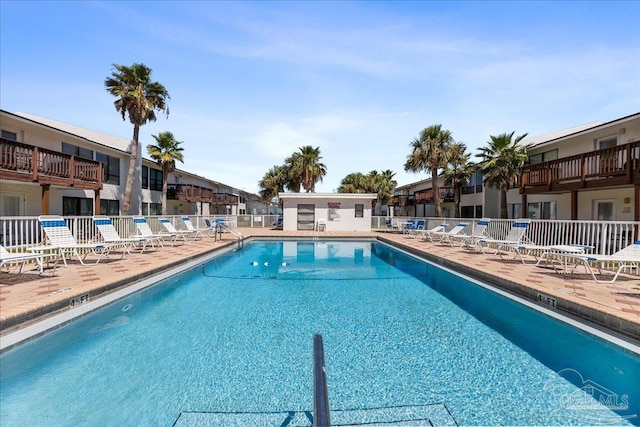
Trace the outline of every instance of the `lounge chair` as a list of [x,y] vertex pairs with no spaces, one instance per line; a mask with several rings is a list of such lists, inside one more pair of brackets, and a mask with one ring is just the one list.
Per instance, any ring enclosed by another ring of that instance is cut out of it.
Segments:
[[489,218],[481,218],[475,225],[470,235],[460,234],[453,237],[453,240],[461,240],[461,246],[470,247],[477,246],[478,240],[490,238],[489,234],[487,233],[487,229],[490,223],[491,219]]
[[385,226],[386,226],[388,230],[390,230],[394,232],[399,231],[399,228],[397,224],[398,223],[394,224],[392,218],[387,217],[386,219],[385,217]]
[[137,236],[125,238],[120,237],[119,233],[114,226],[112,220],[106,216],[94,216],[93,219],[97,229],[105,243],[124,246],[126,252],[130,254],[132,249],[135,247],[140,246],[142,252],[144,252],[148,243],[152,245],[155,249],[162,244],[161,243],[159,238]]
[[[166,218],[158,218],[160,223],[168,233],[176,236],[176,239],[179,238],[186,242],[188,237],[193,237],[195,241],[195,236],[200,233],[198,231],[182,230],[177,230],[171,222]],[[175,240],[174,243],[175,245]]]
[[419,232],[419,236],[420,235],[422,240],[428,240],[432,242],[434,242],[433,237],[434,239],[434,234],[439,232],[443,232],[449,224],[447,223],[442,223],[428,230],[423,230]]
[[[55,248],[67,267],[67,262],[65,254],[69,254],[77,256],[81,264],[85,264],[85,260],[90,252],[98,257],[94,264],[99,263],[103,256],[107,256],[113,247],[118,246],[113,244],[103,243],[79,243],[73,235],[67,225],[64,219],[60,216],[51,216],[47,215],[37,217],[46,238],[54,249]],[[81,256],[80,251],[85,251],[84,256]],[[123,250],[123,257],[125,252]]]
[[408,235],[412,237],[417,238],[425,229],[426,225],[426,221],[427,220],[421,219],[415,222],[410,228],[406,230]]
[[181,218],[187,230],[188,231],[196,233],[194,239],[198,237],[203,233],[206,233],[210,235],[215,231],[211,229],[211,228],[207,226],[207,228],[195,228],[191,220],[188,216],[182,216]]
[[10,252],[5,247],[0,245],[0,272],[3,266],[7,267],[7,272],[9,272],[7,264],[21,263],[19,274],[23,272],[24,266],[28,261],[35,261],[40,275],[43,274],[44,262],[44,258],[55,257],[52,274],[55,272],[58,260],[57,254],[47,254],[19,251],[21,252]]
[[163,243],[165,239],[170,240],[173,246],[178,236],[177,234],[167,233],[154,233],[151,229],[145,218],[141,216],[134,216],[133,219],[137,229],[137,235],[150,239],[156,239],[161,247],[164,247]]
[[454,241],[454,237],[458,235],[467,227],[468,227],[469,223],[465,222],[460,222],[449,231],[437,231],[432,233],[432,239],[439,239],[438,242],[442,244],[448,244],[453,247]]
[[[587,271],[597,283],[614,283],[624,268],[634,268],[640,271],[640,240],[638,240],[628,246],[610,255],[564,255],[567,259],[576,263],[575,267],[570,271],[573,272],[578,265],[583,265]],[[604,280],[598,279],[592,267],[594,263],[599,275],[603,275],[601,268],[602,263],[616,264],[618,268],[609,280]]]
[[408,234],[410,230],[415,228],[416,221],[411,219],[412,220],[407,220],[404,224],[404,226],[402,230],[403,232],[403,234]]
[[478,239],[477,244],[478,249],[483,253],[487,253],[486,250],[490,247],[495,247],[495,251],[494,254],[498,254],[501,248],[525,243],[529,243],[526,238],[526,233],[530,224],[530,219],[517,219],[512,225],[504,239],[498,240],[500,239],[486,238]]

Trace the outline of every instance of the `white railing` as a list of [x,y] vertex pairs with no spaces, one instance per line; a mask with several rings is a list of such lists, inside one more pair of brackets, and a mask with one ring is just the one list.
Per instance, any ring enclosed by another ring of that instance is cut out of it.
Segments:
[[[640,221],[582,221],[560,220],[532,220],[526,238],[532,243],[543,246],[573,244],[593,246],[592,254],[612,254],[640,239]],[[5,248],[18,249],[45,244],[37,217],[0,217],[0,242]],[[190,218],[195,228],[207,228],[204,220],[209,219],[212,223],[220,219],[230,230],[237,227],[264,228],[273,228],[280,215],[197,216],[193,215]],[[93,242],[101,240],[92,218],[88,216],[65,217],[68,226],[79,242]],[[420,218],[426,220],[426,230],[444,222],[448,223],[447,231],[461,222],[470,223],[463,232],[470,235],[479,219],[431,218]],[[110,217],[120,236],[127,237],[137,234],[132,216]],[[492,219],[486,231],[494,239],[503,239],[515,220]],[[162,216],[146,216],[152,231],[159,233],[165,231],[159,221]],[[384,217],[372,217],[372,229],[388,229]],[[180,215],[166,215],[177,229],[186,229]],[[404,221],[417,218],[403,217],[395,217],[391,222]]]
[[[527,239],[534,244],[543,246],[573,244],[594,246],[594,249],[589,253],[598,254],[612,254],[640,239],[640,222],[636,221],[548,220],[532,220],[526,235]],[[470,224],[463,232],[470,234],[479,219],[393,217],[392,223],[409,220],[426,219],[426,230],[444,222],[448,224],[447,231],[461,222],[466,222]],[[490,236],[496,239],[503,239],[515,220],[492,219],[486,231]],[[388,229],[385,221],[386,217],[372,217],[372,229]]]

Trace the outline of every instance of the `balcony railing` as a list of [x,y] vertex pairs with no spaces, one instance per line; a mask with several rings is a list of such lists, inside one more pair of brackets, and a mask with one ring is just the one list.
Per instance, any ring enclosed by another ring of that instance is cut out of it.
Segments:
[[5,139],[0,139],[0,179],[27,182],[37,182],[41,184],[49,184],[97,190],[102,188],[102,163],[63,153]]
[[538,164],[521,167],[520,180],[520,193],[530,193],[587,188],[595,188],[617,186],[627,184],[640,184],[640,141],[610,148],[594,151]]
[[[433,190],[430,189],[414,193],[414,196],[416,203],[435,203]],[[439,190],[440,200],[444,202],[450,203],[455,201],[453,189],[449,187],[440,187]]]
[[216,205],[238,205],[238,196],[225,193],[215,193],[212,189],[189,184],[168,184],[167,189],[167,198],[170,200],[177,200],[193,202],[204,202]]

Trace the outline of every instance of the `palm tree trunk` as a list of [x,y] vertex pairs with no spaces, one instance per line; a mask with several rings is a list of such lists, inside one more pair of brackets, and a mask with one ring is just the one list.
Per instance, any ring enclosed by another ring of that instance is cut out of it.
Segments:
[[508,219],[507,200],[507,190],[501,188],[500,193],[500,211],[501,219]]
[[437,168],[432,168],[431,172],[432,180],[432,189],[434,194],[435,212],[435,217],[441,217],[442,215],[439,194],[439,188],[437,172]]
[[164,162],[162,167],[163,171],[162,194],[162,214],[163,216],[167,215],[167,200],[168,178],[168,165]]
[[136,124],[134,124],[134,128],[132,142],[130,160],[126,183],[125,188],[122,210],[123,213],[129,215],[133,214],[137,214],[139,212],[131,212],[131,201],[133,181],[134,181],[135,167],[137,162],[138,152],[139,142],[138,144],[139,132],[139,126]]

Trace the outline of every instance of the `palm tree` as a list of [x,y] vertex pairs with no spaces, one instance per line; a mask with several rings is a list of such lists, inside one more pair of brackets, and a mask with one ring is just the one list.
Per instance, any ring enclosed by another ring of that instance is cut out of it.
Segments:
[[283,192],[286,185],[287,177],[287,171],[285,166],[273,166],[263,177],[259,183],[261,200],[268,203],[278,196],[278,192]]
[[479,148],[480,153],[475,156],[483,158],[480,164],[484,177],[484,183],[489,186],[500,190],[500,206],[501,218],[505,219],[508,218],[507,205],[507,191],[517,178],[519,170],[524,164],[527,158],[527,146],[518,144],[528,135],[526,133],[513,139],[515,131],[509,134],[505,133],[496,136],[490,135],[491,141],[488,142],[489,146]]
[[470,154],[466,153],[466,145],[460,141],[456,143],[452,144],[449,161],[443,173],[444,181],[446,185],[453,187],[455,206],[455,211],[454,215],[456,218],[460,218],[460,203],[461,189],[470,182],[470,178],[474,172],[473,165],[469,162]]
[[130,161],[126,183],[122,211],[128,214],[139,214],[139,206],[131,207],[131,195],[134,178],[139,161],[139,128],[148,122],[156,120],[156,111],[163,112],[168,116],[169,112],[167,101],[170,97],[165,87],[161,83],[151,81],[152,70],[143,64],[135,63],[130,67],[113,63],[113,70],[111,76],[106,78],[105,85],[107,91],[117,98],[114,102],[115,109],[121,113],[123,121],[128,113],[129,121],[134,125]]
[[337,190],[338,193],[363,193],[364,184],[365,176],[359,172],[349,174],[344,178],[343,178]]
[[366,176],[359,172],[349,174],[342,180],[337,193],[377,193],[378,197],[372,201],[372,209],[375,208],[375,204],[379,202],[382,204],[388,204],[393,195],[397,182],[393,180],[394,172],[387,170],[380,173],[376,170],[372,170]]
[[163,175],[162,178],[162,215],[167,215],[167,189],[168,173],[175,171],[175,161],[183,162],[183,156],[182,151],[184,150],[180,145],[183,141],[177,141],[171,132],[166,131],[152,136],[156,141],[158,145],[147,145],[147,151],[151,158],[157,162],[162,168]]
[[432,188],[434,193],[435,209],[435,216],[439,218],[442,214],[441,209],[441,200],[439,196],[438,174],[438,170],[444,168],[447,164],[450,152],[450,147],[453,143],[453,139],[450,131],[442,129],[442,126],[438,124],[429,126],[421,131],[419,137],[413,140],[410,144],[413,152],[408,156],[404,167],[406,171],[416,172],[425,171],[431,175],[432,179]]
[[300,155],[302,178],[302,185],[307,193],[314,191],[315,185],[318,181],[322,182],[327,173],[326,166],[319,161],[322,159],[319,147],[304,146],[299,148],[301,156]]
[[298,193],[302,185],[302,177],[301,168],[300,153],[296,152],[289,157],[285,159],[284,167],[285,177],[285,187],[290,191]]
[[378,201],[383,205],[388,205],[393,196],[397,183],[393,178],[396,174],[390,170],[386,170],[381,172],[380,177],[380,184],[378,190]]

